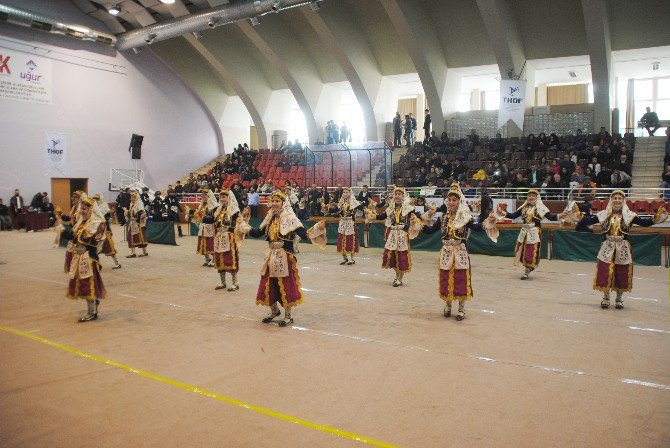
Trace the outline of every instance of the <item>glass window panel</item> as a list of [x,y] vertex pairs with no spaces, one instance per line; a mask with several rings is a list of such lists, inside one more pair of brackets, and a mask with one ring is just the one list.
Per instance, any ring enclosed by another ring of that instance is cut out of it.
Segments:
[[471,96],[471,93],[467,92],[469,93],[461,93],[458,98],[458,103],[457,107],[459,112],[466,112],[471,110],[470,100]]
[[[635,119],[636,123],[639,121],[644,113],[646,113],[646,107],[653,107],[653,102],[651,101],[635,101],[635,108],[634,106],[635,114]],[[660,118],[660,113],[659,116]]]
[[484,105],[485,110],[498,110],[500,102],[500,91],[486,91],[485,93],[484,100],[485,104]]
[[658,115],[660,120],[666,120],[670,119],[670,99],[666,100],[658,100],[656,103],[656,109],[655,111]]
[[670,78],[660,78],[662,79],[658,79],[657,92],[657,98],[660,99],[670,99]]
[[636,80],[634,86],[634,93],[635,101],[649,100],[653,100],[653,80],[647,79],[649,80]]

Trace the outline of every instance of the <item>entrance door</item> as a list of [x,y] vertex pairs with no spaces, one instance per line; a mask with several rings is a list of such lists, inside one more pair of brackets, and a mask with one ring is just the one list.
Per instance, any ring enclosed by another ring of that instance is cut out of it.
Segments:
[[63,212],[69,214],[71,207],[71,198],[74,191],[81,190],[88,194],[88,179],[84,178],[51,178],[51,197],[54,208],[60,207]]

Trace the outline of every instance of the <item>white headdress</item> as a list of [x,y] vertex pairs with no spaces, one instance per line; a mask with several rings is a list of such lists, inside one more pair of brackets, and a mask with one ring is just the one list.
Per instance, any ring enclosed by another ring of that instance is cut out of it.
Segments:
[[206,193],[206,206],[208,211],[215,209],[219,206],[219,204],[214,193],[210,190],[208,189]]
[[[227,206],[225,210],[226,216],[229,222],[235,214],[240,212],[240,208],[235,195],[231,191],[227,190],[220,191],[220,197],[225,194],[228,198]],[[224,211],[223,208],[217,212],[217,218],[220,213]]]
[[138,190],[133,190],[131,194],[130,214],[135,217],[138,212],[144,211],[144,207],[142,199],[140,198],[140,194]]
[[401,191],[403,194],[402,211],[401,213],[403,217],[415,210],[414,206],[411,205],[410,197],[406,192],[404,188],[400,187],[395,187],[393,191],[393,195],[389,205],[386,210],[386,213],[389,218],[394,211],[395,207],[395,200],[394,196],[396,191]]
[[[281,192],[280,190],[276,190],[272,193],[271,198],[274,196],[281,198],[283,201],[282,209],[280,211],[280,235],[285,236],[298,228],[303,227],[302,224],[295,214],[288,198],[285,193]],[[274,215],[274,211],[269,210],[259,228],[263,230],[269,225]]]
[[613,209],[612,202],[611,198],[616,194],[622,195],[624,199],[621,212],[624,223],[628,226],[630,225],[632,221],[637,215],[636,213],[630,210],[627,204],[625,194],[622,190],[615,190],[610,194],[610,199],[606,208],[606,209],[601,211],[596,214],[600,224],[603,225],[609,216],[613,213]]
[[457,195],[459,199],[459,204],[453,222],[454,227],[458,229],[462,228],[465,225],[472,219],[472,215],[469,207],[461,190],[459,185],[453,185],[447,195],[447,197],[450,195]]
[[[540,195],[538,191],[534,189],[528,190],[528,194],[536,194],[537,198],[534,205],[539,216],[542,218],[548,213],[549,213],[549,209],[543,203]],[[523,209],[526,205],[530,205],[527,199],[517,210]]]
[[[353,193],[349,187],[345,187],[344,190],[349,190],[349,194],[348,203],[349,209],[352,210],[360,206],[360,202],[356,199]],[[338,206],[341,210],[342,209],[344,205],[344,193],[340,198],[338,202]]]

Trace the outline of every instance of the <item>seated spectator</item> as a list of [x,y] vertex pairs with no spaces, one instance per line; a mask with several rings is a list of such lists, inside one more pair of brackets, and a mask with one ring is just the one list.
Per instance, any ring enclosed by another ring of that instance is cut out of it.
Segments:
[[620,157],[619,164],[620,168],[627,174],[632,177],[632,165],[626,154],[622,154]]
[[540,186],[542,179],[537,169],[537,163],[532,162],[530,167],[527,171],[525,176],[527,180],[527,184],[532,188],[536,188]]
[[549,142],[544,132],[543,132],[538,135],[537,140],[537,151],[546,151],[549,147]]
[[547,197],[547,188],[549,188],[552,183],[552,176],[549,174],[547,174],[544,179],[540,187],[540,192],[542,197]]
[[601,165],[598,161],[597,157],[592,157],[591,162],[588,166],[595,175],[599,174],[601,170]]
[[505,148],[505,142],[500,133],[496,133],[495,138],[490,140],[489,147],[492,151],[501,153],[504,152]]
[[631,188],[631,178],[626,172],[622,170],[620,166],[615,166],[611,178],[611,188]]
[[455,164],[452,171],[452,175],[459,181],[465,180],[465,176],[467,172],[467,168],[463,162],[459,157],[457,160],[456,158]]
[[49,215],[49,226],[53,226],[55,222],[55,212],[54,207],[45,191],[43,194],[43,199],[41,207],[40,206],[40,211]]
[[511,187],[517,190],[520,190],[518,194],[519,199],[525,195],[525,191],[528,187],[528,185],[521,172],[517,172],[514,178],[511,183]]
[[9,209],[3,202],[2,198],[0,198],[0,230],[12,230],[12,222],[11,218],[9,214]]
[[561,149],[561,145],[560,140],[556,134],[555,133],[551,133],[549,137],[547,145],[547,149],[551,150],[555,150],[557,151]]
[[597,138],[598,145],[602,147],[603,146],[608,146],[610,145],[612,141],[612,137],[611,136],[607,131],[605,127],[603,127],[605,126],[601,127]]
[[641,118],[640,122],[644,128],[648,131],[649,136],[653,136],[660,126],[659,118],[656,112],[653,112],[650,107],[646,107],[646,112]]
[[563,159],[559,164],[560,168],[566,168],[567,170],[569,175],[570,175],[574,172],[576,165],[576,163],[571,160],[569,155],[568,154],[564,154]]
[[572,146],[574,150],[578,152],[582,151],[586,149],[586,136],[584,136],[582,131],[581,129],[577,129],[575,136],[574,135]]
[[554,159],[552,162],[550,169],[547,172],[553,176],[555,174],[559,174],[561,166],[559,164],[558,159]]
[[43,199],[46,194],[46,193],[39,192],[35,194],[36,195],[32,198],[29,208],[35,210],[36,212],[40,210],[43,203]]
[[441,136],[440,137],[440,146],[445,147],[449,146],[450,141],[446,132],[442,132]]
[[606,188],[610,186],[611,182],[612,170],[610,165],[608,164],[602,166],[601,170],[598,176],[598,183],[601,187]]
[[571,179],[569,183],[569,188],[572,190],[578,190],[581,186],[579,181],[579,177],[577,173],[573,173],[571,177]]
[[534,134],[529,134],[527,138],[527,140],[524,147],[524,151],[527,159],[532,159],[534,155],[534,152],[538,150],[538,142]]
[[665,170],[662,175],[662,181],[660,185],[661,188],[665,189],[663,192],[663,196],[664,200],[669,200],[670,198],[670,164],[666,164]]

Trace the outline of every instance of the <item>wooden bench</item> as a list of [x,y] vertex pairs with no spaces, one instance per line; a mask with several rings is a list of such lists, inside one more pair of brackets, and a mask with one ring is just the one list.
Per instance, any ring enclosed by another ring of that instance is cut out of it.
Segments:
[[[658,126],[660,127],[658,128],[666,128],[670,127],[670,120],[659,120]],[[640,128],[644,129],[646,124],[640,121],[637,123],[637,127]]]

